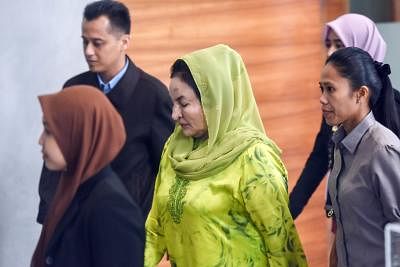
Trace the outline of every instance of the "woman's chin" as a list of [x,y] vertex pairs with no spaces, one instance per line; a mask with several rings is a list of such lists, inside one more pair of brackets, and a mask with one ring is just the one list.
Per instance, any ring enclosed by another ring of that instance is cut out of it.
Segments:
[[335,132],[341,124],[341,123],[336,121],[332,122],[330,122],[326,121],[327,124],[332,127],[332,131]]
[[330,126],[334,126],[338,125],[338,121],[334,118],[335,117],[331,115],[333,114],[328,113],[330,114],[324,114],[324,118],[326,123]]
[[182,128],[182,132],[185,137],[193,137],[194,133],[193,135],[193,132],[188,129]]
[[54,164],[45,160],[45,162],[44,162],[47,169],[51,171],[62,171],[66,168],[65,167],[61,166],[59,166],[56,164]]

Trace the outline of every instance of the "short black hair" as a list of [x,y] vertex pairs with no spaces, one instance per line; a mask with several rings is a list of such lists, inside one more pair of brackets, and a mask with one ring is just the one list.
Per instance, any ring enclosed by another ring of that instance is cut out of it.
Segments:
[[171,68],[171,73],[170,78],[179,77],[180,79],[191,87],[195,93],[198,99],[201,101],[201,97],[200,92],[197,86],[188,66],[184,60],[180,59],[179,59],[174,62],[174,63]]
[[83,16],[85,20],[90,21],[96,19],[101,16],[105,16],[109,19],[112,29],[115,30],[115,29],[125,34],[130,34],[131,28],[131,20],[128,8],[122,3],[117,1],[109,0],[101,0],[90,3],[85,7]]

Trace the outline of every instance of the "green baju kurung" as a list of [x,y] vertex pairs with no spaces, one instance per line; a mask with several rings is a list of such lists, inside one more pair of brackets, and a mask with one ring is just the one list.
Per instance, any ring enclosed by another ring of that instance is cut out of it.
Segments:
[[165,146],[156,183],[152,208],[146,223],[146,239],[145,266],[156,266],[166,252],[172,265],[185,267],[230,266],[308,266],[288,206],[287,173],[279,156],[280,152],[276,145],[266,137],[243,62],[238,54],[227,46],[219,45],[207,49],[199,50],[182,58],[189,67],[201,94],[201,100],[208,127],[208,138],[199,144],[194,144],[193,138],[183,136],[180,126],[177,127]]

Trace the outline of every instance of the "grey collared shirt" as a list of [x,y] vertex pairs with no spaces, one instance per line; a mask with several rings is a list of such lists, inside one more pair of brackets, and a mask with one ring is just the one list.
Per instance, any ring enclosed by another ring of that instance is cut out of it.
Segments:
[[371,267],[384,266],[384,226],[389,222],[400,222],[400,141],[396,135],[376,121],[371,111],[347,136],[342,126],[332,137],[335,147],[333,168],[329,177],[328,187],[337,223],[336,244],[338,259],[338,267],[353,266]]

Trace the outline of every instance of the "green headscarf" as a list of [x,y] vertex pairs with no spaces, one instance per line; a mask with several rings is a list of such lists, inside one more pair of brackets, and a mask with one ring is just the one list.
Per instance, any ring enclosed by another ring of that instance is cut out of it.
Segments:
[[192,180],[196,180],[211,176],[221,171],[227,167],[250,146],[259,142],[263,142],[271,146],[277,155],[281,154],[279,148],[266,136],[254,97],[247,72],[241,56],[227,45],[220,44],[215,46],[193,52],[181,58],[188,66],[200,92],[202,105],[208,128],[208,138],[194,149],[193,138],[184,136],[181,127],[177,125],[167,144],[166,152],[178,177]]

